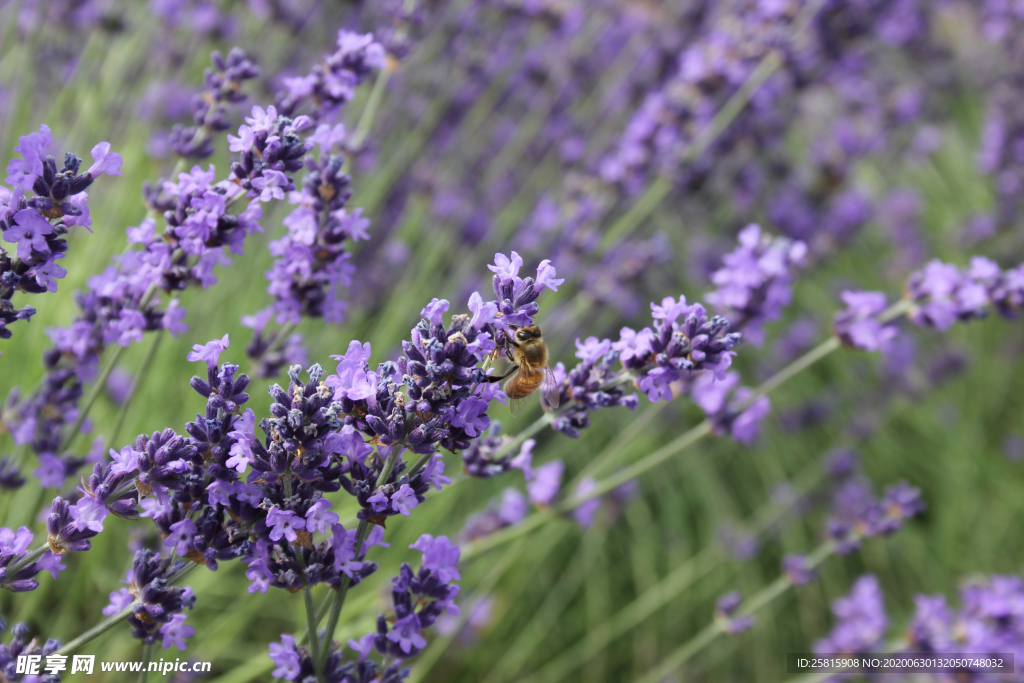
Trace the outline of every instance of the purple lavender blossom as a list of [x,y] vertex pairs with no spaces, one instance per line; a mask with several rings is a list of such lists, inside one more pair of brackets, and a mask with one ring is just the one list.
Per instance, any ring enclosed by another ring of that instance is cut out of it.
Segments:
[[849,595],[833,602],[832,610],[837,619],[837,623],[827,637],[815,643],[814,648],[815,653],[845,653],[868,652],[875,650],[881,646],[888,623],[884,607],[882,594],[877,578],[869,574],[859,578],[854,584]]
[[102,142],[93,147],[92,154],[95,162],[88,170],[80,172],[81,160],[72,153],[65,153],[62,170],[58,171],[55,159],[45,153],[52,140],[50,129],[43,124],[39,131],[20,138],[14,151],[22,153],[22,159],[12,159],[7,166],[7,181],[15,190],[0,186],[0,233],[15,255],[0,247],[0,339],[10,338],[12,333],[7,327],[16,320],[29,320],[36,310],[32,307],[14,308],[11,300],[15,292],[38,294],[57,291],[57,280],[64,277],[67,271],[55,262],[64,258],[68,246],[65,237],[71,227],[77,225],[90,229],[87,188],[102,174],[120,176],[121,155],[110,152],[110,143]]
[[896,327],[884,324],[877,318],[887,307],[886,295],[881,292],[867,292],[845,291],[840,294],[847,308],[835,314],[834,327],[836,333],[844,344],[853,348],[869,351],[880,351],[897,335]]
[[432,625],[443,612],[453,615],[460,613],[454,602],[460,588],[450,583],[460,578],[456,565],[459,559],[458,547],[452,545],[446,537],[433,538],[429,535],[424,535],[410,547],[423,551],[423,559],[418,573],[414,574],[408,564],[402,563],[399,576],[393,579],[392,598],[394,613],[394,623],[390,626],[382,613],[378,618],[374,644],[377,651],[386,657],[402,660],[414,656],[428,644],[419,632]]
[[706,296],[707,302],[729,316],[735,327],[743,329],[745,336],[758,346],[764,341],[763,324],[781,318],[782,309],[790,303],[793,272],[804,264],[807,248],[805,243],[784,238],[774,238],[761,232],[760,225],[749,225],[739,233],[737,249],[723,257],[723,267],[711,275],[711,280],[718,288]]

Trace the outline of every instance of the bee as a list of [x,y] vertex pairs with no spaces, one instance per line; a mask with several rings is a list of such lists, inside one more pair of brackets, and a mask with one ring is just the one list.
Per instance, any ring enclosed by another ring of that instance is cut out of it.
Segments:
[[542,406],[547,410],[552,410],[558,407],[560,399],[558,387],[548,361],[548,350],[539,327],[535,325],[515,328],[512,337],[506,336],[509,346],[504,350],[513,367],[503,375],[488,378],[489,383],[507,380],[502,389],[512,402],[511,406],[513,414],[521,401],[543,386],[542,395]]

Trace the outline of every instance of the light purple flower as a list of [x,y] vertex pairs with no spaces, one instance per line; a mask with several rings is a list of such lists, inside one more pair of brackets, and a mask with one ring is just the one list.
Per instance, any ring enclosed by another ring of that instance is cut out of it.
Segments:
[[585,363],[595,363],[605,356],[611,350],[612,342],[608,339],[601,339],[591,336],[586,339],[582,344],[577,337],[575,344],[577,348],[576,357],[580,359]]
[[834,329],[843,342],[855,348],[872,352],[882,350],[897,334],[895,327],[882,324],[878,317],[886,308],[887,303],[885,294],[881,292],[847,291],[842,292],[841,297],[848,308],[837,313],[834,322]]
[[371,496],[367,500],[374,512],[382,512],[387,509],[389,502],[389,498],[382,490],[378,490]]
[[536,444],[536,439],[526,439],[523,443],[518,454],[509,463],[510,467],[522,470],[524,478],[528,481],[534,478],[535,474],[532,468],[532,450]]
[[[356,552],[355,547],[358,530],[346,530],[342,524],[336,524],[331,527],[331,545],[334,555],[333,565],[335,570],[343,573],[352,578],[354,572],[360,571],[364,564],[356,560]],[[364,544],[362,549],[364,553],[369,546],[368,541]]]
[[412,488],[407,484],[403,484],[391,497],[391,505],[392,509],[405,516],[411,515],[411,510],[417,507],[418,501]]
[[686,315],[690,308],[687,304],[685,296],[681,295],[677,301],[671,297],[665,297],[662,301],[661,306],[651,302],[652,317],[656,319],[662,319],[666,325],[673,323],[680,315]]
[[354,339],[349,345],[347,352],[343,355],[331,355],[332,358],[339,361],[336,374],[328,376],[324,381],[326,385],[333,388],[335,400],[346,398],[354,401],[363,400],[375,396],[376,392],[376,381],[370,381],[374,373],[368,373],[364,368],[371,355],[371,348],[369,343],[362,344]]
[[444,473],[445,465],[440,455],[435,454],[431,456],[423,470],[422,477],[424,479],[434,486],[436,490],[441,490],[442,486],[451,484],[451,479],[443,474]]
[[473,292],[469,299],[468,308],[473,314],[470,324],[474,329],[481,330],[487,325],[495,322],[498,309],[496,304],[492,302],[484,302],[479,292]]
[[422,628],[419,619],[415,613],[410,613],[405,617],[397,621],[387,635],[387,639],[399,645],[400,649],[406,654],[410,654],[413,648],[422,649],[427,645],[426,641],[419,632]]
[[40,572],[46,571],[50,573],[52,578],[56,580],[58,578],[59,572],[67,569],[67,566],[60,563],[61,559],[61,555],[48,551],[35,563],[35,568]]
[[239,473],[244,473],[247,467],[255,461],[251,451],[257,440],[255,433],[255,413],[248,407],[239,420],[234,423],[232,431],[227,435],[237,440],[229,450],[230,458],[224,463],[228,467],[234,469]]
[[421,317],[426,318],[434,326],[442,325],[442,317],[444,312],[448,311],[449,307],[449,301],[442,299],[433,298],[429,304],[421,311]]
[[14,216],[15,223],[2,233],[4,241],[17,245],[16,253],[18,258],[25,260],[31,259],[33,250],[40,253],[48,252],[47,242],[45,236],[52,233],[52,226],[35,209],[28,208],[18,211]]
[[171,534],[164,540],[164,547],[172,547],[179,556],[185,556],[190,550],[194,548],[194,538],[197,533],[197,529],[191,519],[186,519],[170,525]]
[[[581,527],[588,528],[592,525],[594,516],[600,506],[601,502],[600,498],[594,497],[580,504],[573,512],[574,517]],[[575,491],[575,496],[580,496],[587,495],[596,488],[597,482],[593,478],[587,477],[582,480]]]
[[108,513],[106,507],[95,499],[90,497],[83,497],[77,504],[70,507],[70,512],[71,516],[75,521],[75,526],[79,531],[83,531],[87,529],[98,533],[103,531],[103,521]]
[[187,648],[185,640],[194,636],[196,630],[190,626],[185,625],[186,616],[183,614],[177,614],[172,617],[170,622],[166,623],[158,629],[163,638],[162,645],[163,649],[170,649],[171,645],[184,652]]
[[496,252],[494,261],[496,265],[488,265],[488,269],[495,273],[500,282],[506,283],[517,279],[519,270],[523,264],[523,260],[516,251],[511,251],[511,258]]
[[167,310],[161,320],[161,327],[167,330],[175,338],[188,331],[189,327],[182,322],[186,315],[186,310],[179,305],[179,300],[175,298],[171,300],[168,304]]
[[461,555],[458,546],[452,544],[446,536],[439,536],[435,539],[432,535],[423,534],[410,548],[423,552],[422,567],[435,572],[438,576],[438,580],[444,583],[462,578],[456,566]]
[[204,345],[197,344],[193,345],[193,351],[188,354],[187,360],[191,362],[205,361],[210,369],[218,365],[220,354],[229,347],[229,335],[225,334],[221,340],[215,339]]
[[242,562],[247,562],[248,566],[245,572],[246,578],[253,582],[247,588],[248,593],[252,594],[258,591],[263,595],[268,591],[272,577],[265,566],[261,557],[250,557],[248,558],[243,558]]
[[26,527],[22,526],[15,532],[7,528],[0,528],[0,556],[15,556],[24,553],[30,544],[34,536],[30,530]]
[[91,153],[94,162],[87,172],[94,178],[102,174],[121,176],[122,174],[120,170],[123,162],[121,155],[110,152],[111,144],[105,141],[99,143],[92,148]]
[[550,505],[560,488],[564,465],[559,459],[545,464],[535,470],[535,476],[527,485],[527,490],[531,504],[542,506]]
[[281,634],[281,644],[275,643],[269,643],[269,656],[276,667],[271,674],[275,677],[291,681],[296,679],[299,675],[301,670],[301,663],[294,638],[290,635]]
[[13,150],[22,154],[23,159],[11,159],[7,167],[8,176],[5,181],[10,185],[17,186],[26,191],[31,191],[33,183],[43,172],[43,162],[46,156],[46,149],[53,141],[50,128],[43,123],[38,131],[19,138],[19,143]]
[[271,170],[264,170],[261,176],[252,179],[251,183],[254,189],[260,192],[258,197],[260,201],[267,202],[275,199],[280,200],[284,199],[284,191],[289,188],[291,182],[285,174],[279,171]]
[[338,515],[331,510],[332,504],[329,500],[322,498],[311,505],[306,514],[306,530],[311,532],[318,531],[322,533],[326,533],[326,527],[337,523],[339,519]]
[[502,493],[501,500],[497,510],[497,515],[502,522],[509,526],[517,524],[525,518],[529,510],[529,504],[525,496],[515,488],[506,488]]
[[296,515],[293,511],[287,510],[281,510],[279,507],[275,506],[269,510],[266,520],[267,525],[271,527],[269,538],[274,541],[279,541],[282,537],[286,538],[288,542],[294,542],[297,538],[296,530],[304,530],[306,527],[304,519]]
[[45,452],[38,455],[39,467],[33,471],[33,475],[38,479],[41,486],[45,488],[58,488],[62,486],[67,475],[67,472],[63,461],[52,453]]
[[101,610],[105,616],[113,616],[133,603],[135,598],[127,588],[119,588],[118,590],[109,594],[109,604]]
[[455,414],[451,418],[450,422],[453,427],[462,428],[469,437],[476,437],[490,426],[490,419],[486,413],[488,407],[486,402],[472,395],[460,403],[455,410]]
[[371,632],[365,635],[358,640],[348,639],[348,647],[359,654],[358,661],[362,662],[373,652],[376,633]]
[[555,279],[556,271],[549,259],[544,259],[538,267],[537,274],[534,286],[534,293],[539,292],[542,288],[547,287],[553,291],[557,291],[558,286],[564,283],[565,279]]
[[109,449],[109,454],[113,462],[111,469],[111,473],[116,474],[127,474],[138,469],[138,454],[131,445],[122,448],[120,452],[113,449]]

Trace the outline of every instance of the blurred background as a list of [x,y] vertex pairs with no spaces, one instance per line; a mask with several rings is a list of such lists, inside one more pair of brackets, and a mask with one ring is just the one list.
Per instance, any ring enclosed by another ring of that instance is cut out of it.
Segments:
[[[7,159],[20,136],[50,125],[57,149],[84,155],[100,139],[124,156],[123,174],[91,188],[92,233],[73,228],[59,292],[32,301],[39,313],[0,345],[0,393],[37,384],[49,327],[69,324],[77,309],[72,294],[128,247],[124,232],[147,216],[140,188],[183,168],[171,144],[174,125],[189,125],[212,50],[244,49],[262,73],[245,84],[246,101],[229,107],[233,134],[252,105],[271,105],[289,78],[304,74],[334,49],[339,28],[373,34],[388,51],[388,67],[362,86],[337,117],[347,125],[353,206],[370,218],[369,239],[352,245],[355,269],[344,323],[305,318],[297,329],[309,363],[343,352],[353,338],[373,344],[373,363],[394,357],[431,297],[447,298],[458,313],[472,291],[489,289],[492,255],[516,250],[531,270],[549,258],[567,282],[542,302],[541,324],[554,362],[575,363],[575,340],[650,324],[649,302],[681,294],[696,302],[714,288],[711,278],[747,223],[808,244],[811,252],[780,318],[747,335],[735,362],[747,385],[756,385],[829,336],[841,290],[855,286],[899,296],[908,275],[934,257],[964,265],[970,254],[984,254],[1005,267],[1019,265],[1024,245],[1016,213],[1022,190],[1024,18],[1011,2],[934,0],[485,0],[342,2],[307,0],[26,0],[0,3],[0,128]],[[906,628],[917,594],[946,594],[982,575],[1020,573],[1024,557],[1023,330],[995,316],[942,332],[909,330],[883,354],[842,350],[779,388],[756,440],[744,445],[725,436],[702,441],[603,501],[588,525],[568,517],[475,556],[461,567],[463,623],[438,624],[424,653],[409,662],[416,681],[627,681],[641,678],[713,620],[716,599],[733,589],[752,595],[779,577],[785,553],[808,553],[821,541],[835,491],[853,479],[880,489],[901,480],[921,489],[927,510],[892,537],[869,539],[858,552],[824,561],[818,581],[786,591],[760,611],[754,629],[714,641],[665,681],[786,681],[785,653],[809,650],[835,623],[829,607],[865,571],[879,576],[893,635]],[[152,337],[128,349],[72,450],[84,455],[96,435],[123,444],[168,425],[179,431],[204,404],[187,383],[198,367],[185,360],[191,345],[230,333],[225,360],[251,367],[244,350],[252,334],[240,320],[270,305],[264,275],[287,208],[272,202],[245,252],[217,270],[218,285],[180,293],[190,330],[176,339],[165,335],[115,434],[120,397],[156,342]],[[240,563],[223,563],[217,573],[200,569],[188,578],[198,600],[188,619],[197,632],[184,656],[214,663],[204,682],[270,681],[267,643],[303,629],[301,598],[282,591],[250,595]],[[153,526],[111,518],[90,552],[66,555],[67,572],[28,594],[0,594],[0,615],[66,642],[95,624],[131,561],[130,544],[155,543]],[[391,518],[381,569],[348,597],[339,639],[365,634],[389,602],[387,581],[422,532],[470,541],[479,515],[524,481],[514,472],[489,480],[470,479],[428,499],[410,518]],[[547,429],[536,434],[535,461],[564,460],[567,482],[605,453],[627,463],[655,451],[704,419],[689,400],[652,404],[642,397],[636,410],[607,409],[576,439]],[[58,492],[32,483],[2,495],[3,526],[38,525],[37,512]],[[140,659],[141,648],[122,624],[85,648],[100,659]],[[535,399],[518,415],[500,414],[503,432],[514,435],[541,415]],[[265,415],[270,383],[288,381],[283,373],[253,380],[251,407]],[[225,173],[231,158],[223,134],[208,162]],[[448,454],[447,472],[461,472],[460,457]],[[10,436],[0,434],[0,453],[14,450]]]

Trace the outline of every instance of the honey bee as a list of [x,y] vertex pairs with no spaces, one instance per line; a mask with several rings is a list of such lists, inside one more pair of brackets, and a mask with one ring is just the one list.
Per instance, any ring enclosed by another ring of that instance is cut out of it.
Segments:
[[552,410],[558,407],[560,399],[558,387],[548,362],[548,350],[539,327],[535,325],[516,328],[512,337],[506,337],[510,346],[504,350],[513,367],[506,374],[487,378],[489,382],[506,381],[502,389],[510,399],[513,415],[521,401],[543,386],[542,397],[542,406],[547,410]]

